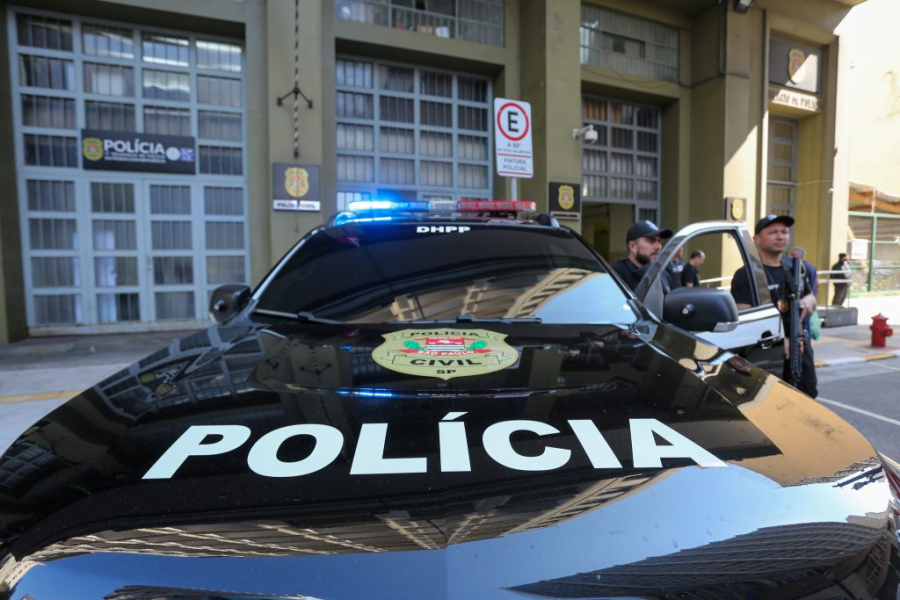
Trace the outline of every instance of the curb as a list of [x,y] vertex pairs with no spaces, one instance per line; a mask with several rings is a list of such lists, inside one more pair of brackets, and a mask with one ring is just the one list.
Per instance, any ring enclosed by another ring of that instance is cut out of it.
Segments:
[[889,351],[869,354],[858,356],[843,357],[826,361],[817,359],[814,363],[816,368],[830,367],[881,360],[896,358],[900,357],[900,350],[895,351]]
[[82,391],[59,391],[55,392],[51,392],[32,394],[0,396],[0,404],[33,401],[64,399],[70,399],[80,394]]

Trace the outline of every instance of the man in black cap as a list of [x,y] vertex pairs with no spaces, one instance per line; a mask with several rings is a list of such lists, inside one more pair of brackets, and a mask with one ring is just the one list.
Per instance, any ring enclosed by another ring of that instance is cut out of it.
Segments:
[[[790,240],[790,228],[794,223],[794,218],[782,215],[767,215],[756,224],[754,237],[764,268],[772,301],[782,314],[782,318],[785,334],[785,356],[783,378],[788,381],[790,370],[789,358],[790,326],[790,308],[788,302],[791,284],[790,260],[782,258]],[[814,398],[817,396],[817,383],[812,346],[810,343],[801,343],[802,374],[796,388]],[[731,292],[740,311],[752,306],[751,282],[747,268],[741,268],[734,275],[731,286]],[[803,295],[799,300],[800,316],[801,322],[816,309],[816,300],[808,274],[803,272]]]
[[673,233],[669,230],[662,230],[651,221],[637,221],[627,231],[626,240],[628,251],[628,257],[613,264],[613,268],[632,291],[636,289],[646,271],[648,266],[658,255],[662,248],[661,240],[671,238]]

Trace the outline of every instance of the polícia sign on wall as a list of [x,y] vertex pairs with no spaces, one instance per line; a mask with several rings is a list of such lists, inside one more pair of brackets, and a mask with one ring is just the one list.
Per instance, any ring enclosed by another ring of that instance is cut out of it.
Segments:
[[196,174],[196,162],[195,141],[194,137],[82,129],[82,160],[83,168],[89,170],[130,171],[191,174]]

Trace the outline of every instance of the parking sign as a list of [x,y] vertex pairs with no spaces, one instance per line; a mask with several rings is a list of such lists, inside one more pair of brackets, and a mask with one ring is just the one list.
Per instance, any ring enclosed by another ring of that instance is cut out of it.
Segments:
[[500,98],[495,98],[494,103],[495,135],[495,145],[497,172],[500,176],[519,178],[532,178],[534,173],[533,166],[532,138],[531,131],[531,107],[529,103],[523,101]]

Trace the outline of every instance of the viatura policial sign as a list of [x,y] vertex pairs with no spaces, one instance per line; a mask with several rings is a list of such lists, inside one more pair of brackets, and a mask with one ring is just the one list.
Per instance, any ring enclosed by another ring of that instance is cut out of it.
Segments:
[[83,168],[87,170],[132,171],[166,173],[196,174],[196,164],[195,139],[194,137],[82,129],[82,146]]

